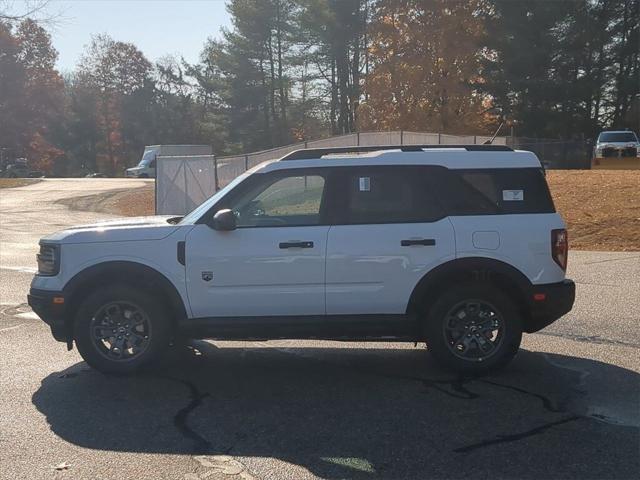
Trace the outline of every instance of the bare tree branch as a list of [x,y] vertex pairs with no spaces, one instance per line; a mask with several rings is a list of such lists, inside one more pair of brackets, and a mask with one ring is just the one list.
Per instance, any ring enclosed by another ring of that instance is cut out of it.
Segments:
[[52,11],[50,7],[52,4],[52,0],[26,0],[17,2],[12,0],[0,0],[0,21],[11,22],[17,22],[29,18],[36,21],[41,24],[46,24],[50,25],[55,24],[58,19],[62,16],[62,12],[58,11]]

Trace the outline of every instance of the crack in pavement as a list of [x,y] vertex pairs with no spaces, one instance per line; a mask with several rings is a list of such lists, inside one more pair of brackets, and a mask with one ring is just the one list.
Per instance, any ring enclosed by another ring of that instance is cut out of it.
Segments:
[[540,399],[542,403],[544,409],[552,413],[560,413],[566,411],[561,408],[554,405],[550,398],[540,394],[526,390],[522,388],[511,385],[503,384],[484,379],[478,379],[479,382],[503,388],[507,389],[521,393]]
[[498,435],[497,438],[482,441],[472,444],[454,449],[453,451],[457,453],[466,453],[477,449],[486,447],[497,444],[512,442],[542,434],[554,427],[572,422],[581,419],[588,418],[588,417],[576,415],[541,425],[527,431],[514,434],[504,435]]
[[595,335],[589,336],[566,333],[559,333],[544,331],[535,332],[536,335],[543,335],[550,336],[572,340],[579,342],[597,344],[622,346],[634,348],[640,348],[640,344],[609,339]]
[[[209,454],[213,453],[213,444],[189,426],[188,421],[189,415],[200,406],[205,398],[211,398],[210,392],[201,392],[198,388],[195,383],[186,379],[178,378],[168,375],[162,375],[157,377],[180,383],[189,389],[189,403],[184,407],[177,411],[173,420],[174,425],[183,436],[193,442],[194,446],[193,454]],[[193,354],[193,359],[198,363],[202,362],[203,356],[201,351],[193,345],[187,345],[187,349]],[[224,449],[221,449],[223,454],[229,454],[235,446],[234,444]]]
[[210,396],[208,393],[201,393],[195,384],[186,380],[178,379],[171,377],[161,377],[181,383],[189,389],[189,396],[190,400],[188,404],[176,413],[173,420],[174,425],[183,436],[194,442],[194,453],[202,454],[211,452],[212,448],[212,444],[205,438],[190,427],[187,422],[189,414],[201,405],[203,399]]
[[[431,379],[418,376],[402,375],[397,375],[371,371],[349,365],[352,370],[362,373],[394,379],[400,379],[420,382],[425,386],[427,393],[431,388],[450,397],[467,400],[481,399],[480,395],[466,387],[473,382],[481,383],[495,387],[506,389],[541,400],[543,409],[550,413],[561,413],[566,412],[565,406],[570,403],[570,399],[566,398],[558,405],[545,395],[527,390],[523,388],[493,381],[481,376],[462,376],[452,379],[445,380]],[[494,438],[485,440],[469,445],[452,449],[457,453],[463,453],[501,443],[514,442],[544,433],[552,428],[581,419],[594,419],[609,423],[607,417],[599,414],[589,415],[576,414],[569,417],[540,425],[524,432],[509,434],[499,434]],[[584,394],[579,388],[584,386],[585,379],[589,372],[570,369],[580,374],[578,385],[572,390],[577,393]],[[289,355],[295,355],[323,363],[332,363],[306,355],[298,355],[290,349],[277,349],[276,350]],[[556,368],[564,368],[552,362],[543,354],[544,359]],[[449,386],[452,391],[448,390],[442,386]]]

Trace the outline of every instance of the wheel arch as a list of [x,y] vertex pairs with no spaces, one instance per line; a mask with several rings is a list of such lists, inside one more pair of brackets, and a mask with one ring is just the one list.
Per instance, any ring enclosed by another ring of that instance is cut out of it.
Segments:
[[174,325],[181,319],[187,318],[187,310],[184,300],[174,285],[164,274],[149,266],[138,262],[117,260],[104,262],[93,265],[79,272],[68,281],[63,290],[65,301],[65,309],[67,313],[65,324],[68,343],[73,337],[73,325],[75,313],[81,301],[89,292],[97,287],[111,283],[122,283],[141,287],[146,290],[159,293],[159,298],[166,303],[172,314]]
[[442,264],[426,273],[414,287],[407,306],[407,314],[423,314],[427,313],[439,294],[454,285],[466,281],[489,282],[496,285],[513,298],[523,315],[528,316],[529,299],[528,295],[531,290],[532,285],[528,278],[519,270],[503,261],[482,257],[467,257],[455,259]]

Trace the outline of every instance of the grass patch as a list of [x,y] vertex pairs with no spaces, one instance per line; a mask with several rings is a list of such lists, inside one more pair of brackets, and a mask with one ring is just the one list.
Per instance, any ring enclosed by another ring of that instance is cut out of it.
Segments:
[[571,248],[582,250],[631,251],[640,251],[640,170],[583,170],[569,171],[553,170],[548,172],[547,177],[557,210],[562,216],[567,224],[569,232],[569,241]]

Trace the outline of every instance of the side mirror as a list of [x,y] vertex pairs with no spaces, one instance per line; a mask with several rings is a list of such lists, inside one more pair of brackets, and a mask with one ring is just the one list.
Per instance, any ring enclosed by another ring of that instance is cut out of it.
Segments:
[[222,209],[215,213],[213,220],[211,225],[213,229],[221,231],[229,231],[234,230],[237,228],[235,215],[232,210],[228,209]]

